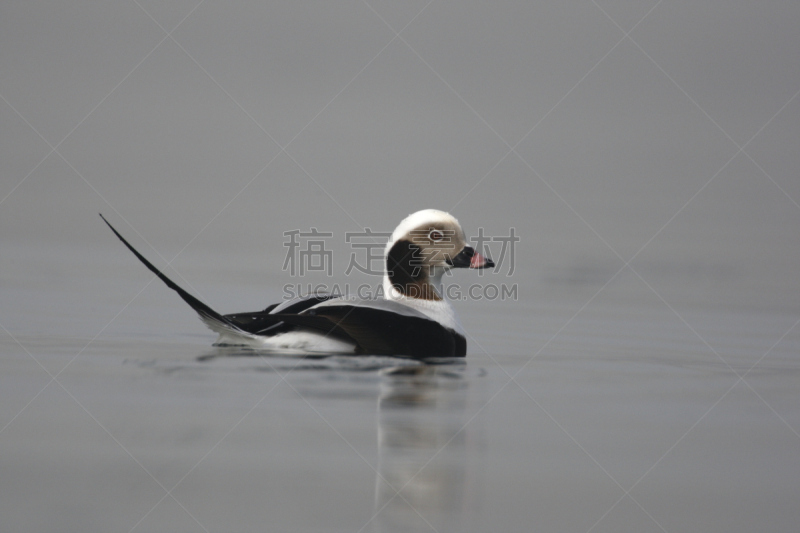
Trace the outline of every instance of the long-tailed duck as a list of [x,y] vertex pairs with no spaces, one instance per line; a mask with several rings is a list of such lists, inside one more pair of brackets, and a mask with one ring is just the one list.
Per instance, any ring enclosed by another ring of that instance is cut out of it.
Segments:
[[333,295],[314,294],[272,305],[261,311],[221,315],[191,295],[168,278],[128,243],[105,218],[100,215],[120,240],[155,274],[169,287],[174,290],[193,308],[208,327],[220,335],[216,344],[245,345],[261,349],[296,351],[311,353],[369,355],[401,355],[415,357],[462,357],[466,355],[466,338],[451,305],[445,298],[442,283],[442,275],[452,268],[481,269],[494,266],[493,262],[468,245],[462,228],[454,216],[442,211],[427,209],[409,215],[395,229],[385,248],[386,268],[383,279],[384,299],[347,299]]

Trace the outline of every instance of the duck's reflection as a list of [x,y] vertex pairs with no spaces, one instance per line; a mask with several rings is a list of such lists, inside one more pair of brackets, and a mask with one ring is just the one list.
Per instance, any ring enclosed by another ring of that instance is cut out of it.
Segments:
[[450,530],[464,514],[465,498],[468,488],[465,465],[467,438],[464,415],[467,397],[467,380],[460,378],[463,367],[422,365],[384,370],[379,400],[378,429],[379,464],[375,490],[375,531],[421,531],[446,521]]

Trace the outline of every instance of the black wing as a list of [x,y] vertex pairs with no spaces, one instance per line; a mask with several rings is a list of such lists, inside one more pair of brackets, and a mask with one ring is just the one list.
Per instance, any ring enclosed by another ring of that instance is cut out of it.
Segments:
[[226,319],[235,324],[241,329],[250,333],[269,336],[297,329],[293,325],[285,323],[278,315],[298,314],[322,302],[338,297],[337,295],[316,293],[281,303],[272,304],[262,311],[254,312],[245,312],[223,315]]
[[354,305],[328,305],[308,310],[304,315],[312,314],[327,318],[334,324],[336,329],[344,332],[358,344],[357,353],[377,355],[402,355],[421,358],[428,357],[461,357],[466,355],[466,343],[459,340],[460,335],[432,320],[421,317],[398,314],[390,311]]
[[355,340],[350,337],[345,330],[339,327],[337,323],[326,316],[319,316],[311,314],[293,314],[254,312],[225,315],[225,318],[233,323],[241,330],[254,335],[271,336],[300,329],[309,330],[334,338],[346,341],[355,344]]
[[375,308],[344,303],[340,305],[329,305],[309,309],[301,314],[270,313],[245,313],[238,315],[227,315],[244,330],[255,334],[270,335],[295,329],[311,330],[327,336],[355,343],[357,355],[401,355],[420,358],[437,357],[462,357],[466,355],[466,342],[462,336],[432,320],[419,316],[411,316]]

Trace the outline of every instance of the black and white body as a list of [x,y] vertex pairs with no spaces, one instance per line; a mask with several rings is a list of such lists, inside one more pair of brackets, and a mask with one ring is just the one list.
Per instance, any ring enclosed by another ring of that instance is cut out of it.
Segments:
[[384,299],[349,299],[328,295],[311,295],[272,305],[262,311],[221,315],[171,281],[137,251],[103,218],[115,234],[145,265],[189,304],[208,327],[219,334],[217,345],[244,345],[261,349],[314,354],[399,355],[423,358],[430,357],[462,357],[466,355],[466,341],[464,332],[449,301],[444,296],[442,277],[451,268],[481,269],[494,266],[493,262],[468,246],[463,230],[455,218],[446,212],[429,209],[411,214],[400,223],[393,233],[385,248]]

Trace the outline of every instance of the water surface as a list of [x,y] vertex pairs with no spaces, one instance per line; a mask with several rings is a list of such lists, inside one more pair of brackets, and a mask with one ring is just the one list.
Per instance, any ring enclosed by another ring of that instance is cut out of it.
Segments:
[[[0,506],[4,531],[532,531],[716,531],[791,530],[800,518],[795,498],[800,488],[798,390],[800,337],[790,328],[797,317],[784,311],[704,309],[677,314],[653,298],[616,300],[605,290],[587,304],[574,299],[456,304],[469,335],[469,357],[432,364],[392,357],[293,357],[211,346],[215,336],[196,321],[191,310],[165,287],[153,283],[116,318],[99,303],[81,316],[70,315],[62,297],[42,309],[42,323],[70,323],[79,332],[109,324],[99,336],[36,331],[35,326],[2,332]],[[52,294],[28,288],[26,293],[44,301]],[[86,286],[61,291],[77,300]]]

